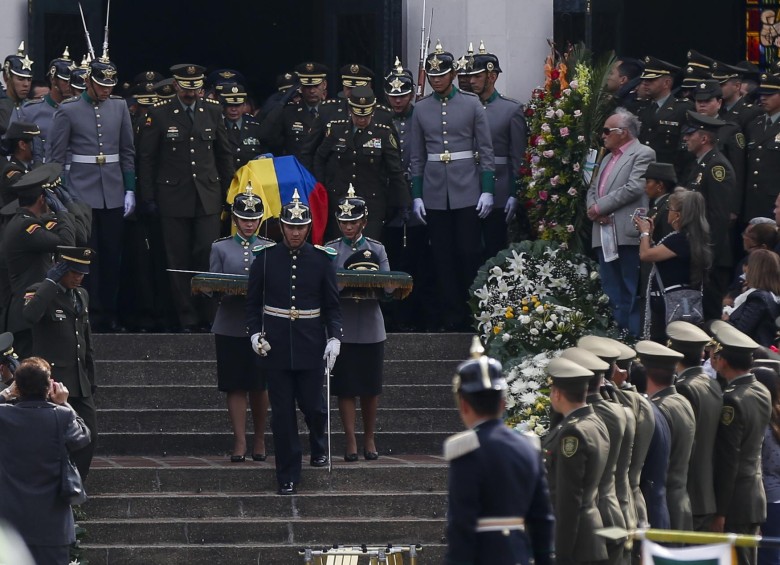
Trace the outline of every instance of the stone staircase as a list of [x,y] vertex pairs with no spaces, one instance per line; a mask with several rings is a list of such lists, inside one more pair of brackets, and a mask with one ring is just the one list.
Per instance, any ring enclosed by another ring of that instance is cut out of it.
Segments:
[[[84,556],[91,565],[144,564],[302,564],[297,552],[302,547],[324,548],[333,544],[423,544],[420,564],[441,562],[444,552],[447,465],[440,456],[443,439],[462,429],[449,388],[456,364],[468,356],[469,334],[389,334],[385,349],[385,379],[377,421],[378,462],[343,463],[344,439],[337,409],[332,410],[334,470],[309,468],[306,454],[299,494],[290,498],[276,495],[271,428],[266,437],[268,461],[233,464],[226,459],[233,444],[223,394],[217,391],[213,339],[210,335],[103,334],[95,336],[97,365],[100,444],[86,487],[91,498],[86,505]],[[301,418],[298,428],[306,430]]]

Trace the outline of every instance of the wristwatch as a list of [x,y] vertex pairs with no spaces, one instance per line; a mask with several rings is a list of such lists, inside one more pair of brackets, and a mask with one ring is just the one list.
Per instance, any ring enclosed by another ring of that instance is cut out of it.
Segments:
[[639,235],[640,239],[644,237],[648,237],[650,236],[649,232],[641,232]]

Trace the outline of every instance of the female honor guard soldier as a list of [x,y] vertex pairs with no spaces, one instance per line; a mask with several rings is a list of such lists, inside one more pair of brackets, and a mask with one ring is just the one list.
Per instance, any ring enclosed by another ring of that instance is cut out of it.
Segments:
[[[234,445],[230,462],[245,462],[247,395],[252,411],[254,430],[254,444],[251,457],[255,461],[262,461],[266,459],[264,438],[269,401],[265,376],[261,371],[258,357],[253,353],[246,323],[246,298],[242,296],[225,296],[221,298],[212,329],[215,336],[217,360],[218,390],[227,393],[227,407],[234,435]],[[232,205],[232,221],[238,232],[233,236],[220,239],[212,243],[209,272],[248,275],[254,256],[250,250],[259,243],[268,244],[273,243],[256,235],[264,213],[262,201],[252,194],[251,186],[247,186],[246,193],[237,196]]]
[[[378,398],[382,388],[382,375],[386,335],[383,317],[377,299],[351,298],[348,292],[342,291],[340,298],[344,333],[343,346],[333,372],[331,394],[337,396],[340,413],[346,436],[345,462],[357,462],[358,456],[355,435],[356,401],[355,397],[359,396],[364,427],[364,444],[363,455],[366,460],[374,460],[378,458],[374,435]],[[368,208],[364,199],[356,195],[351,183],[347,196],[340,199],[336,216],[343,237],[328,243],[337,253],[336,266],[350,270],[390,271],[389,263],[384,246],[379,242],[362,235],[368,220]]]

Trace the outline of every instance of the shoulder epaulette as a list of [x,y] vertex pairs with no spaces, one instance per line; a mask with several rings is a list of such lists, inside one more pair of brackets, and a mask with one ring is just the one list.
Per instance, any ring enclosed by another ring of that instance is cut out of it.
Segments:
[[44,102],[44,98],[35,98],[37,99],[27,100],[22,106],[23,108],[30,105],[38,104]]
[[479,97],[475,94],[471,92],[467,92],[462,90],[459,90],[460,93],[470,96],[477,97],[477,98]]
[[164,106],[172,102],[172,99],[163,99],[165,100],[160,100],[153,105],[154,108]]
[[277,243],[270,240],[265,240],[256,244],[252,247],[252,251],[253,255],[256,255],[263,251],[272,247]]
[[72,96],[62,101],[61,104],[66,104],[74,102],[80,99],[82,97],[80,96]]
[[226,237],[221,237],[213,241],[215,242],[212,243],[215,243],[226,240],[231,239],[232,239],[233,236],[224,236]]
[[318,245],[314,245],[314,248],[320,251],[325,253],[332,259],[334,259],[338,254],[336,250],[331,247]]
[[123,100],[125,99],[121,96],[115,95],[110,95],[110,99]]
[[331,246],[339,243],[341,239],[342,238],[336,238],[326,243],[325,246]]
[[364,236],[365,239],[370,242],[377,244],[383,245],[381,242],[375,239]]
[[336,120],[332,120],[328,122],[328,125],[333,125],[340,124],[342,125],[351,123],[351,120],[345,119],[340,119]]
[[321,101],[321,105],[327,105],[334,104],[339,102],[339,99],[328,99],[322,102]]
[[501,98],[508,101],[522,105],[519,101],[509,97],[505,96],[504,95],[499,93],[499,98]]
[[389,130],[392,129],[388,125],[380,123],[372,123],[371,126],[385,129]]
[[377,110],[380,110],[392,113],[392,110],[388,107],[382,104],[377,104],[376,107]]
[[222,106],[220,105],[222,104],[218,101],[210,98],[208,98],[205,97],[200,100],[213,104]]
[[444,457],[446,461],[451,461],[474,451],[480,447],[479,439],[477,433],[473,430],[468,430],[451,436],[446,439],[444,443]]

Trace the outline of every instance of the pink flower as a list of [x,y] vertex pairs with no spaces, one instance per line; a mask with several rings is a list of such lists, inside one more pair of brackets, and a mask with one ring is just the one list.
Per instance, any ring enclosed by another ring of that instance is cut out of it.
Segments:
[[547,150],[543,151],[543,156],[546,158],[552,158],[554,155],[554,151],[552,150]]
[[578,81],[575,79],[570,82],[569,85],[572,90],[576,90],[578,87]]
[[540,191],[539,194],[539,198],[546,201],[548,198],[548,192],[546,191]]
[[536,144],[538,146],[543,146],[547,144],[547,142],[540,136],[538,136]]
[[581,110],[575,110],[573,114],[575,118],[577,118],[581,116],[582,114]]
[[560,179],[559,175],[556,175],[550,179],[550,183],[553,187],[558,185],[557,184],[559,183]]
[[566,228],[569,233],[573,233],[575,230],[574,226],[570,224],[569,226],[568,224]]
[[537,155],[533,155],[531,159],[531,163],[534,164],[534,165],[539,163],[541,158]]
[[564,111],[560,109],[556,109],[558,110],[555,110],[555,116],[560,119],[561,117],[562,119],[565,114]]
[[561,137],[566,137],[568,136],[570,132],[568,127],[561,127],[559,131]]
[[577,192],[576,188],[572,187],[566,192],[571,196],[577,196]]

